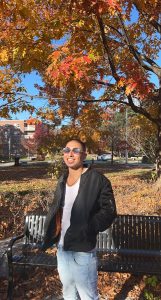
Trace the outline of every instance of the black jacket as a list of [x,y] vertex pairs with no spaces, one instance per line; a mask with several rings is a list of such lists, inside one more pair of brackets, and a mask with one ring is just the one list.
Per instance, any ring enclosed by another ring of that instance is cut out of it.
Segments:
[[[72,208],[71,214],[70,225],[66,232],[64,239],[64,250],[68,250],[84,252],[92,250],[96,244],[96,237],[99,231],[104,231],[111,225],[116,215],[116,207],[113,193],[110,181],[103,175],[93,169],[89,169],[81,175],[79,191]],[[45,223],[44,238],[43,249],[45,250],[60,240],[61,218],[64,204],[65,190],[67,174],[59,179],[54,197],[54,201],[49,210]]]

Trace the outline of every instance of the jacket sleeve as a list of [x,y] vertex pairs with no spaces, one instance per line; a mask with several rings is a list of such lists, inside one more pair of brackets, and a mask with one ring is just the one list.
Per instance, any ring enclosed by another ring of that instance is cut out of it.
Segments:
[[117,215],[116,208],[115,200],[111,184],[109,180],[104,176],[102,176],[101,181],[101,189],[100,194],[98,200],[98,207],[97,211],[93,216],[91,221],[89,225],[89,230],[91,231],[95,231],[95,233],[97,233],[106,230],[112,223]]

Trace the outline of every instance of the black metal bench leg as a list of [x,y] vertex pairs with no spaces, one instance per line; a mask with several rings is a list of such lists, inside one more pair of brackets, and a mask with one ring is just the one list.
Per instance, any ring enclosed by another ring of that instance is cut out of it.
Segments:
[[7,253],[8,261],[8,285],[7,296],[7,300],[13,300],[13,272],[12,257],[12,252],[11,248],[9,248]]
[[8,283],[8,287],[7,296],[7,300],[13,300],[13,269],[11,265],[9,268],[9,272],[8,276],[9,274]]

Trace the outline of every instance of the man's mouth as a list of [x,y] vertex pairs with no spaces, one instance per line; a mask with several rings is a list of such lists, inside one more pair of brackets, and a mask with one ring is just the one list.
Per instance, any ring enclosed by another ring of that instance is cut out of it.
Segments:
[[70,162],[74,162],[74,159],[72,158],[68,158],[67,161]]

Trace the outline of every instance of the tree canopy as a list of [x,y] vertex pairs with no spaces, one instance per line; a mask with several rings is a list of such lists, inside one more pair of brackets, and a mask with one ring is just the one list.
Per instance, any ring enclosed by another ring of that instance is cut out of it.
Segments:
[[[160,21],[161,5],[159,0],[83,0],[79,1],[73,0],[50,0],[46,1],[38,0],[12,0],[8,1],[1,1],[0,24],[1,29],[0,76],[9,72],[10,78],[6,79],[6,87],[1,86],[2,99],[6,99],[6,95],[11,94],[13,98],[7,98],[8,103],[13,102],[16,97],[15,92],[20,74],[37,70],[41,75],[45,85],[40,88],[40,95],[47,97],[49,101],[48,114],[52,110],[53,119],[57,117],[57,110],[53,111],[53,107],[59,107],[65,116],[78,116],[86,103],[91,103],[89,110],[98,102],[98,109],[106,106],[119,107],[126,105],[131,107],[135,112],[143,115],[157,126],[158,144],[157,162],[159,173],[161,166],[161,67],[159,63],[161,25]],[[102,98],[94,99],[93,90],[102,90]]]

